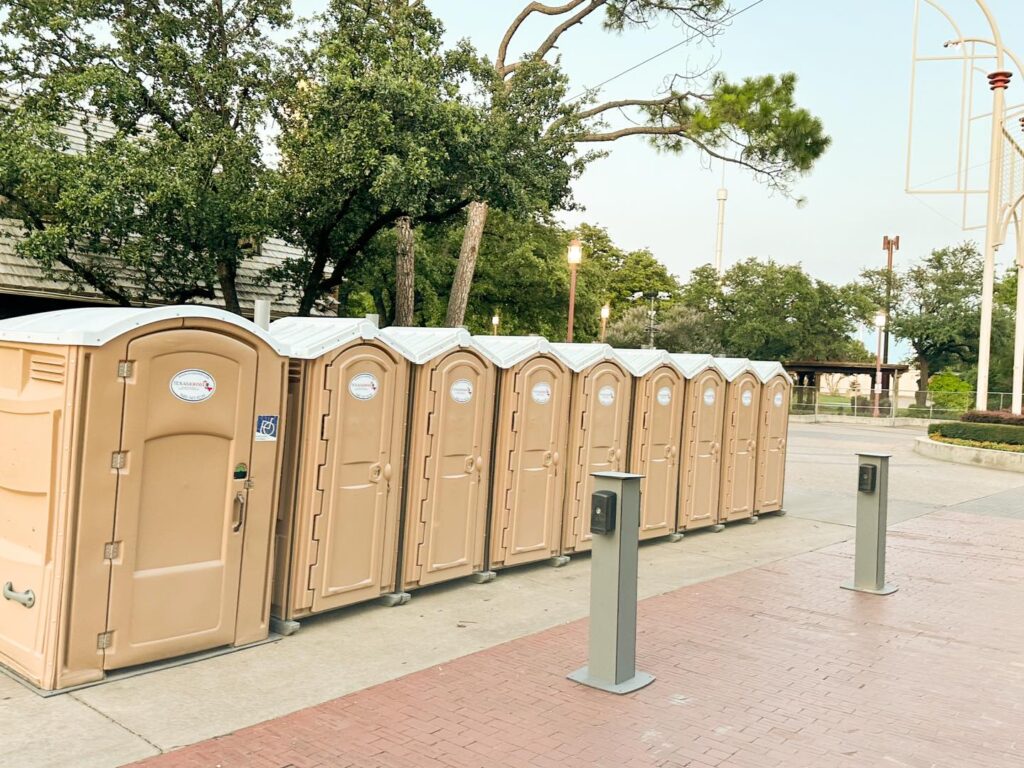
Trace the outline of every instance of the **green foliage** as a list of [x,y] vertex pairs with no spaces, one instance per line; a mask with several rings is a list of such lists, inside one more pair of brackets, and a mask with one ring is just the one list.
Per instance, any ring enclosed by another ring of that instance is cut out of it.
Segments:
[[[654,342],[656,347],[675,353],[690,353],[723,354],[720,330],[712,318],[696,309],[677,303],[657,310],[655,318],[655,329]],[[629,309],[618,319],[609,326],[607,340],[613,346],[621,348],[638,348],[647,344],[649,339],[649,309],[644,306],[636,306]]]
[[1017,453],[1024,453],[1024,445],[1012,445],[1005,443],[986,441],[969,440],[947,437],[937,434],[931,436],[934,441],[969,447],[991,450],[998,450]]
[[871,357],[853,335],[865,311],[862,293],[853,286],[838,287],[809,277],[800,266],[748,259],[731,267],[720,282],[713,268],[706,266],[696,269],[682,290],[682,302],[712,318],[721,328],[721,346],[727,354],[754,359],[777,360],[838,360],[863,361]]
[[971,391],[971,385],[952,372],[946,371],[939,374],[933,375],[928,382],[928,390],[935,407],[947,410],[967,410],[972,402]]
[[929,425],[927,434],[957,439],[981,442],[1001,443],[1011,445],[1024,446],[1024,427],[1015,425],[961,422],[942,422]]
[[[266,234],[267,202],[263,186],[260,129],[274,91],[272,31],[289,22],[288,3],[278,0],[197,3],[173,0],[157,4],[104,0],[6,3],[0,25],[0,75],[4,95],[0,121],[0,214],[20,221],[28,236],[18,251],[49,269],[59,263],[71,270],[73,284],[89,283],[121,305],[158,298],[181,300],[196,296],[212,297],[217,284],[230,308],[238,310],[233,280],[244,254],[241,243]],[[76,125],[85,136],[78,156],[67,158],[71,147],[62,128]],[[137,292],[114,280],[125,273],[141,285]]]

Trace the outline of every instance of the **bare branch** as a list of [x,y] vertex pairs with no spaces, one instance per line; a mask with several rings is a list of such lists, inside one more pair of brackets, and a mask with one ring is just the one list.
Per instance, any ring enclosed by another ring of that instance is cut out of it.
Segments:
[[[553,49],[563,34],[572,27],[581,23],[590,15],[607,4],[608,0],[589,0],[587,6],[556,27],[542,43],[534,53],[535,57],[542,58]],[[499,68],[499,73],[502,77],[506,77],[513,72],[520,65],[517,63],[512,65]],[[583,2],[575,2],[576,7]]]
[[532,2],[522,10],[507,30],[500,44],[495,67],[504,75],[506,71],[506,62],[508,49],[515,35],[523,24],[532,14],[537,13],[552,16],[557,16],[570,12],[589,0],[572,0],[560,6],[548,6],[538,2]]

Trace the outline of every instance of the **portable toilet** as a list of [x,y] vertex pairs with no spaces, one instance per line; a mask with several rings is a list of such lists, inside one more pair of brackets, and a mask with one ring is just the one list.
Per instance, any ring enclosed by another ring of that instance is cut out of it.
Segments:
[[368,600],[394,591],[408,392],[408,363],[404,357],[377,340],[379,332],[375,325],[363,319],[290,317],[274,322],[270,330],[272,337],[291,349],[288,408],[289,432],[286,442],[282,490],[276,525],[276,573],[272,603],[274,616],[286,621]]
[[679,483],[679,465],[682,442],[685,382],[681,372],[667,352],[660,350],[615,349],[614,356],[634,377],[634,390],[630,447],[630,471],[643,476],[641,483],[641,516],[639,536],[642,540],[671,535],[676,529]]
[[759,417],[757,465],[755,491],[755,510],[757,514],[781,511],[783,507],[786,455],[792,380],[780,363],[756,361],[751,364],[761,383],[760,412]]
[[679,512],[677,522],[678,531],[687,531],[717,524],[721,478],[725,379],[710,355],[696,354],[672,354],[672,360],[682,372],[686,382],[683,414],[684,426],[682,460],[680,474]]
[[495,569],[528,563],[560,555],[571,382],[569,370],[550,353],[550,344],[541,337],[477,336],[475,341],[479,348],[498,368],[493,471],[489,526],[489,567]]
[[0,321],[0,581],[0,662],[34,685],[49,691],[100,680],[108,671],[215,648],[257,641],[268,637],[274,513],[278,495],[287,366],[286,350],[261,329],[236,315],[212,308],[184,306],[153,309],[91,308],[65,310]]
[[724,455],[722,470],[722,486],[720,497],[719,524],[737,520],[754,518],[754,501],[756,476],[758,427],[760,411],[760,381],[751,366],[749,360],[741,358],[716,358],[716,363],[727,380],[726,397]]
[[553,354],[573,373],[570,412],[566,496],[563,519],[562,554],[589,550],[591,546],[590,519],[590,499],[594,489],[592,473],[606,471],[623,471],[628,465],[629,418],[631,409],[632,379],[626,370],[614,360],[611,347],[605,344],[556,343],[551,345]]
[[484,570],[489,473],[495,398],[495,366],[477,350],[470,334],[465,329],[393,327],[381,330],[380,339],[412,364],[410,379],[409,441],[402,525],[400,531],[398,586],[403,598],[407,590],[470,575]]

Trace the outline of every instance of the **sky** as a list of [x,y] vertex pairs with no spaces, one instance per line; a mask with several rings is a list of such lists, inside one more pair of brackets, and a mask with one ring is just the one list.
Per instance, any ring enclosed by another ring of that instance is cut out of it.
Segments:
[[[901,235],[897,264],[908,264],[938,247],[984,237],[982,232],[963,232],[959,197],[911,196],[905,190],[914,0],[764,0],[738,15],[712,44],[687,44],[615,80],[602,89],[603,98],[656,97],[667,74],[712,64],[731,78],[782,72],[798,74],[797,101],[821,118],[834,143],[810,174],[797,182],[792,194],[807,199],[803,205],[764,187],[735,165],[725,169],[725,183],[729,191],[724,246],[725,265],[750,257],[802,264],[811,275],[838,283],[853,280],[863,268],[885,266],[882,235]],[[680,155],[660,154],[641,139],[631,138],[611,144],[610,156],[594,163],[575,184],[575,199],[585,209],[562,216],[567,224],[584,221],[606,227],[618,245],[631,249],[646,247],[684,280],[692,268],[713,261],[716,221],[716,193],[722,178],[722,164],[709,165],[693,150]],[[961,85],[958,66],[935,64],[920,68],[912,185],[943,177],[933,187],[955,180]],[[618,35],[602,31],[599,23],[587,23],[566,33],[558,49],[575,90],[597,85],[682,40],[686,33],[667,23],[651,31],[634,30]],[[493,56],[503,32],[527,0],[426,0],[445,24],[450,41],[468,37],[483,53]],[[1024,56],[1024,1],[987,0],[1002,30],[1005,45]],[[974,0],[943,0],[966,36],[992,36]],[[942,43],[954,35],[925,8],[921,53],[943,55]],[[552,21],[537,15],[518,35],[514,53],[536,48]],[[985,182],[988,127],[979,121],[971,157],[975,179]],[[1008,102],[1024,101],[1024,78],[1018,72],[1008,92]],[[999,253],[999,267],[1009,266],[1013,259],[1012,242]],[[297,2],[299,12],[321,5],[314,0]],[[742,9],[754,0],[733,0],[732,8]],[[990,96],[986,86],[977,93],[987,105]]]

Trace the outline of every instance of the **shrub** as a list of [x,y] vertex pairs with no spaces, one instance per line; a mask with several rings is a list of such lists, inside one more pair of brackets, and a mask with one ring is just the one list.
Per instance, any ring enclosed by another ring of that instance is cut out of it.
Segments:
[[928,390],[929,396],[937,409],[961,411],[965,411],[970,408],[971,399],[971,385],[950,372],[944,372],[931,377],[928,384]]
[[1001,443],[1012,445],[1024,445],[1024,426],[1003,424],[961,422],[941,422],[929,425],[927,434],[970,441]]
[[1007,411],[982,411],[972,410],[961,416],[961,421],[967,422],[978,423],[1009,424],[1011,425],[1024,426],[1024,416],[1019,416]]

